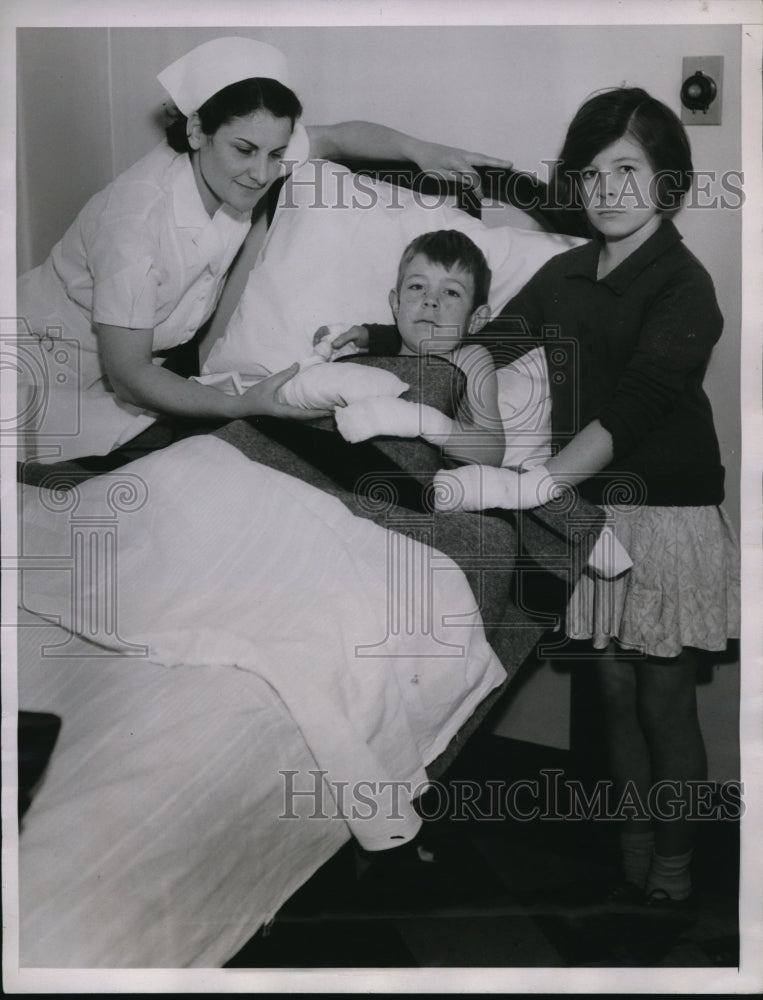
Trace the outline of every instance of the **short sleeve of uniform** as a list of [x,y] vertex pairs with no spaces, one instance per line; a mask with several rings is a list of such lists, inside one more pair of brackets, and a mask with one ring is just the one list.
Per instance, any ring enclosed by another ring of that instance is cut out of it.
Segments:
[[145,224],[135,220],[122,220],[99,227],[88,248],[89,265],[93,274],[93,323],[137,329],[153,329],[156,323],[158,291],[161,278],[157,260],[157,251],[152,245]]
[[289,142],[285,152],[282,158],[283,170],[285,176],[291,173],[292,170],[304,163],[309,159],[310,153],[310,143],[308,134],[305,128],[300,122],[296,122]]

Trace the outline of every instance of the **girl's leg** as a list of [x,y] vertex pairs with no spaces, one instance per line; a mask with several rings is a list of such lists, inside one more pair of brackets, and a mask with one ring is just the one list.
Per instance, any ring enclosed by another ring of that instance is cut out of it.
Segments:
[[639,723],[637,703],[637,681],[634,663],[608,651],[597,664],[604,711],[606,737],[613,790],[612,803],[615,808],[622,804],[624,817],[620,823],[620,844],[623,873],[626,882],[644,888],[651,861],[654,841],[651,824],[642,807],[647,801],[651,778],[649,749]]
[[[693,842],[693,827],[689,815],[690,799],[686,782],[704,778],[706,773],[706,754],[697,714],[696,691],[696,660],[691,650],[684,650],[679,658],[669,661],[648,659],[637,664],[639,718],[650,752],[653,797],[652,806],[655,813],[655,857],[646,890],[661,888],[674,898],[684,898],[690,893],[689,867]],[[667,782],[661,794],[656,792],[660,782]]]

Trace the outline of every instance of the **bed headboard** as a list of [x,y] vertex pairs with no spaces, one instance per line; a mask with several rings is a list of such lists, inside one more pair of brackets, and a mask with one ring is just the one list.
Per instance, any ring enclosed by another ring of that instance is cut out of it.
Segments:
[[[497,202],[517,208],[544,231],[586,237],[591,236],[581,212],[551,205],[548,186],[529,173],[510,169],[478,168],[484,200]],[[423,174],[415,163],[408,161],[379,161],[337,158],[336,162],[359,174],[429,195],[452,196],[458,208],[477,218],[482,218],[482,203],[471,186],[431,175]],[[283,181],[273,185],[268,195],[267,219],[269,224],[273,217]]]

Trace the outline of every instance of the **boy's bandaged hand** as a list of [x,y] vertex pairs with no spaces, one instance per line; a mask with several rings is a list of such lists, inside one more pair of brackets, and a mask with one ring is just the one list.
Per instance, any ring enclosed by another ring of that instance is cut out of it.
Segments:
[[469,465],[453,470],[441,470],[434,476],[434,500],[436,509],[444,511],[475,511],[497,508],[516,510],[530,509],[544,505],[559,495],[563,490],[544,466],[539,466],[521,474],[512,470],[478,465]]
[[398,398],[374,397],[334,410],[338,430],[347,441],[355,443],[377,436],[390,436],[412,438],[421,436],[432,443],[441,444],[450,436],[453,424],[452,420],[433,407],[412,403]]
[[340,357],[360,353],[367,353],[368,345],[368,331],[364,326],[354,325],[349,327],[344,323],[333,323],[335,324],[321,326],[313,336],[313,346],[315,354],[326,361],[335,360]]

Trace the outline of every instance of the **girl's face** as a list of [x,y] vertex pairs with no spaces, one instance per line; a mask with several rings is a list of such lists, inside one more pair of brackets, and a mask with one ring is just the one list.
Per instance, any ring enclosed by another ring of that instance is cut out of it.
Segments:
[[655,190],[655,173],[640,145],[624,136],[599,153],[581,172],[586,214],[589,222],[604,238],[606,242],[617,242],[628,239],[637,246],[646,240],[658,227],[661,221],[659,211],[654,202]]
[[213,135],[204,135],[197,118],[192,120],[189,141],[195,178],[206,210],[211,217],[221,204],[227,204],[238,212],[250,213],[281,171],[281,160],[292,134],[292,124],[290,118],[276,118],[269,111],[259,110],[248,116],[237,118],[219,127]]

